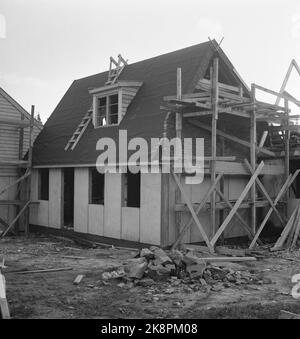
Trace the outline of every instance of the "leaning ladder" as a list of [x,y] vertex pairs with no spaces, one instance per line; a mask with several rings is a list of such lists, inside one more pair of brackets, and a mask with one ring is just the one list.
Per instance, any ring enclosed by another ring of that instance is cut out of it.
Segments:
[[92,119],[92,114],[93,112],[92,107],[85,115],[70,139],[69,140],[64,150],[66,151],[70,149],[73,150],[75,150],[74,149],[85,131],[89,124]]

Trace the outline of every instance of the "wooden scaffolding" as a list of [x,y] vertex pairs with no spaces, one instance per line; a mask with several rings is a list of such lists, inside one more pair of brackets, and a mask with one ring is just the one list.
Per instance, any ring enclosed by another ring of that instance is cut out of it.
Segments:
[[[7,186],[0,190],[0,196],[11,189],[16,187],[15,198],[12,200],[8,200],[0,199],[0,205],[5,206],[14,206],[16,210],[13,220],[9,223],[8,223],[0,217],[0,224],[4,229],[0,235],[0,239],[5,237],[9,233],[17,234],[21,227],[21,225],[27,236],[29,232],[29,207],[31,203],[30,196],[32,161],[33,131],[34,127],[34,106],[31,107],[31,116],[29,121],[22,112],[20,121],[16,119],[0,118],[0,125],[4,125],[12,127],[16,129],[16,134],[17,132],[19,137],[18,152],[18,159],[1,159],[1,153],[0,156],[0,167],[15,167],[17,171],[17,178],[14,182],[7,185]],[[29,146],[28,151],[25,156],[26,160],[25,161],[23,156],[24,152],[25,128],[29,128]]]
[[[174,249],[180,244],[186,231],[194,223],[200,231],[202,237],[212,254],[216,244],[235,216],[246,232],[251,242],[250,249],[261,243],[260,236],[272,214],[275,213],[284,228],[287,222],[287,206],[289,189],[299,174],[300,170],[291,175],[289,166],[290,162],[290,132],[300,127],[293,124],[293,120],[300,117],[290,115],[290,101],[300,107],[300,102],[285,91],[276,92],[255,84],[245,93],[245,86],[241,79],[236,79],[241,85],[237,87],[219,82],[219,69],[220,57],[217,48],[210,69],[210,79],[202,79],[198,84],[194,93],[182,93],[181,78],[181,68],[177,72],[177,95],[164,98],[166,105],[160,108],[176,115],[176,137],[182,138],[183,119],[187,120],[189,124],[210,132],[211,138],[211,156],[204,159],[210,163],[208,173],[210,177],[211,184],[202,201],[197,204],[193,204],[187,195],[181,182],[180,174],[172,173],[177,186],[176,201],[184,200],[185,206],[180,208],[178,202],[176,206],[176,226],[178,230],[175,242],[172,247]],[[239,198],[235,201],[229,201],[224,194],[224,173],[218,164],[218,160],[228,161],[228,157],[217,156],[217,138],[229,140],[248,148],[250,162],[246,159],[240,164],[244,171],[246,170],[250,178]],[[273,159],[285,158],[284,183],[275,200],[270,197],[259,176],[263,174],[265,165],[264,159]],[[218,119],[221,114],[225,114],[248,119],[250,127],[249,133],[250,142],[226,133],[218,129]],[[208,235],[200,221],[198,215],[209,203],[210,209],[210,220],[212,235]],[[258,90],[273,96],[277,99],[276,105],[260,101],[256,98]],[[239,208],[247,208],[251,210],[251,223],[249,226],[239,213]],[[268,128],[258,141],[257,125],[260,121],[268,123]],[[257,226],[257,209],[263,207],[268,209],[261,223]],[[180,215],[183,211],[191,214],[190,221],[184,225],[180,225]],[[216,211],[223,213],[224,209],[229,210],[228,216],[220,218],[220,226],[216,222]],[[199,118],[207,116],[211,117],[211,124],[204,124]],[[266,147],[265,143],[269,136],[271,147]],[[278,98],[284,100],[284,106],[279,106]],[[279,206],[283,206],[284,213],[279,211]],[[244,201],[249,193],[251,200]],[[263,198],[258,199],[258,190]],[[216,201],[217,195],[221,201]]]

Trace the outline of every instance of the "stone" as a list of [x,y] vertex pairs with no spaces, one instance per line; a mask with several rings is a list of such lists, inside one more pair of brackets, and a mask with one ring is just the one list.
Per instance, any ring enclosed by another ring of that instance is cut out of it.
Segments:
[[140,257],[144,257],[148,260],[153,259],[154,257],[154,253],[147,248],[143,248],[140,253]]
[[183,255],[180,251],[176,250],[175,250],[170,253],[170,257],[175,265],[179,267],[181,267],[183,262]]
[[171,273],[169,269],[161,265],[154,265],[150,264],[148,267],[147,275],[151,278],[156,281],[160,281],[169,279]]
[[146,259],[144,258],[139,258],[137,259],[130,259],[125,267],[125,271],[127,275],[129,278],[140,279],[144,276],[145,271],[147,270],[148,264]]
[[215,267],[210,267],[209,270],[211,273],[213,278],[217,280],[223,280],[225,279],[227,274],[226,271],[223,270],[219,268]]
[[200,264],[204,264],[205,262],[205,261],[198,257],[192,254],[192,252],[188,252],[184,257],[183,255],[183,262],[187,265]]
[[213,286],[212,287],[212,291],[215,291],[216,292],[220,291],[224,289],[224,285],[222,284],[217,284]]
[[206,264],[196,264],[192,265],[188,265],[186,269],[191,279],[200,278],[204,277],[203,276],[204,271],[206,268]]
[[108,272],[104,272],[102,275],[103,280],[117,279],[120,278],[124,277],[126,274],[123,268],[121,268],[115,271]]
[[154,255],[155,259],[155,263],[156,265],[163,264],[171,264],[173,263],[169,256],[167,255],[165,251],[160,248],[156,247],[157,246],[152,246],[151,248],[150,246],[150,251],[152,251]]

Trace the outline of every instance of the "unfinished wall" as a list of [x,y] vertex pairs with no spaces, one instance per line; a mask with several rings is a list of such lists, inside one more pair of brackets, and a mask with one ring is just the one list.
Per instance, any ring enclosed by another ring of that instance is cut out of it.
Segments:
[[148,243],[153,244],[160,245],[161,241],[161,174],[152,174],[141,174],[141,197],[140,220],[140,242]]
[[[224,193],[227,198],[233,200],[237,200],[248,182],[247,177],[238,176],[232,177],[226,176],[224,184]],[[196,185],[186,185],[183,176],[181,182],[191,202],[195,204],[199,204],[210,187],[210,177],[206,175],[203,183]],[[176,184],[173,178],[169,175],[169,233],[168,231],[169,238],[167,242],[170,246],[175,240],[175,198]],[[187,231],[184,236],[183,241],[185,243],[194,243],[203,241],[202,237],[196,224],[193,222],[191,227]],[[225,233],[225,237],[236,237],[245,235],[245,233],[239,222],[234,217]],[[207,235],[211,238],[210,211],[204,208],[200,214],[199,212],[199,219]],[[191,213],[186,211],[180,213],[181,227],[183,227],[191,220]],[[240,214],[244,217],[246,222],[249,222],[249,211],[245,210],[239,210]],[[219,211],[218,209],[216,219],[218,225],[219,222]],[[180,203],[184,204],[185,202],[182,197]],[[226,218],[228,212],[224,212],[224,218]],[[163,227],[168,227],[164,223]],[[217,201],[221,201],[220,200],[217,196]]]
[[[141,208],[126,207],[122,205],[122,174],[105,174],[105,206],[101,205],[89,204],[89,168],[75,168],[74,207],[74,231],[113,238],[160,245],[161,219],[161,174],[141,174]],[[30,209],[30,223],[35,225],[46,226],[53,228],[63,228],[63,169],[49,169],[49,201],[42,201],[38,200],[38,170],[34,168],[32,178],[32,200],[39,203],[36,205],[32,205]]]

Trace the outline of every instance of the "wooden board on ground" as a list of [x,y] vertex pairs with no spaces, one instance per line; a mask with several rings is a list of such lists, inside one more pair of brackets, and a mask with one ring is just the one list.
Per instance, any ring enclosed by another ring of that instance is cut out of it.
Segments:
[[6,297],[6,285],[5,278],[0,272],[0,307],[2,318],[3,319],[10,319],[10,314],[8,305]]
[[75,285],[79,285],[84,277],[84,275],[78,275],[75,279],[73,283]]
[[280,314],[279,319],[300,319],[300,315],[298,314],[297,314],[290,312],[282,310],[281,312],[280,310]]

